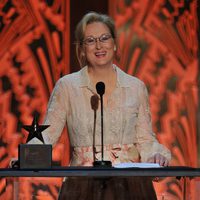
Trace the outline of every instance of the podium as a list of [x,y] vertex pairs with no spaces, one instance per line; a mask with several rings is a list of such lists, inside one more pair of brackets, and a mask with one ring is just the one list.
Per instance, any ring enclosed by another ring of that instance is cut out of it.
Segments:
[[[63,177],[68,177],[72,178],[73,177],[77,179],[87,179],[89,178],[111,180],[110,178],[119,179],[132,177],[133,179],[137,177],[138,178],[149,178],[149,177],[153,178],[158,177],[156,178],[167,177],[174,177],[182,181],[182,199],[188,199],[187,192],[187,182],[193,180],[198,177],[200,177],[200,169],[198,168],[183,167],[149,168],[129,168],[125,169],[107,168],[80,167],[54,167],[50,169],[33,170],[29,169],[27,170],[5,169],[0,169],[0,176],[3,177],[13,178],[16,180],[21,177],[32,177],[30,178],[39,177],[54,177],[54,178],[58,177],[62,178]],[[161,198],[164,199],[166,198]]]

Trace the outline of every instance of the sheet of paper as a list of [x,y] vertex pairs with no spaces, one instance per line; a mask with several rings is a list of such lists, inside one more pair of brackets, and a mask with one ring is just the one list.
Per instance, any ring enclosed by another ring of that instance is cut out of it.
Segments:
[[133,167],[138,168],[157,168],[161,167],[159,164],[155,163],[119,163],[121,164],[117,164],[112,167],[119,168],[135,168]]

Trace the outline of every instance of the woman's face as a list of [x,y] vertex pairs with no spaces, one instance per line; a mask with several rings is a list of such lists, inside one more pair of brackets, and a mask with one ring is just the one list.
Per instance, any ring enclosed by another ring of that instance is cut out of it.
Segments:
[[95,23],[88,24],[86,27],[83,45],[83,50],[86,57],[87,61],[89,67],[107,67],[112,65],[114,56],[114,49],[115,43],[114,45],[114,40],[111,35],[109,29],[104,23],[98,22],[93,22]]

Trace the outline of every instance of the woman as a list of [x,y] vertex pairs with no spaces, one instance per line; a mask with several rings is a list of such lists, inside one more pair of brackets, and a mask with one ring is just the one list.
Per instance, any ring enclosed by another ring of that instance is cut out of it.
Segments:
[[[152,129],[148,100],[147,90],[143,82],[136,78],[125,73],[118,68],[113,62],[117,55],[118,47],[116,39],[116,32],[114,23],[112,19],[106,15],[90,12],[84,16],[77,26],[76,31],[76,47],[78,59],[82,68],[80,71],[65,76],[58,81],[56,85],[49,101],[48,109],[45,120],[45,124],[49,124],[51,126],[43,132],[45,143],[55,144],[60,136],[62,129],[67,122],[70,144],[72,148],[70,166],[91,166],[95,160],[101,160],[101,123],[100,110],[99,105],[97,110],[91,109],[91,98],[98,95],[94,86],[100,81],[105,83],[105,94],[103,95],[104,109],[104,159],[112,161],[112,165],[125,162],[149,162],[158,163],[162,166],[168,166],[170,158],[170,153],[165,147],[158,143]],[[70,189],[72,180],[62,185],[71,192],[70,198],[73,199],[72,191],[75,186]],[[109,198],[112,199],[107,192],[103,199]],[[94,113],[96,113],[96,124],[94,127]],[[93,197],[90,199],[102,199],[102,197]],[[78,185],[75,193],[82,187]],[[61,194],[61,199],[68,198]],[[119,199],[127,198],[124,196]],[[131,182],[130,180],[129,184],[135,184]],[[84,197],[88,199],[91,197]]]

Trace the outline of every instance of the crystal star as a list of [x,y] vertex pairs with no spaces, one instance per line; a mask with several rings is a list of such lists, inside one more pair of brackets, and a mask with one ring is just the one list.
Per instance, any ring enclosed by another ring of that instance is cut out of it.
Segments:
[[27,143],[32,139],[36,137],[37,138],[42,142],[44,143],[44,140],[42,134],[41,135],[42,131],[44,131],[47,127],[48,129],[49,125],[38,125],[37,118],[35,115],[34,118],[32,122],[32,125],[24,125],[23,128],[28,131],[29,131],[29,134],[27,139],[26,142]]

